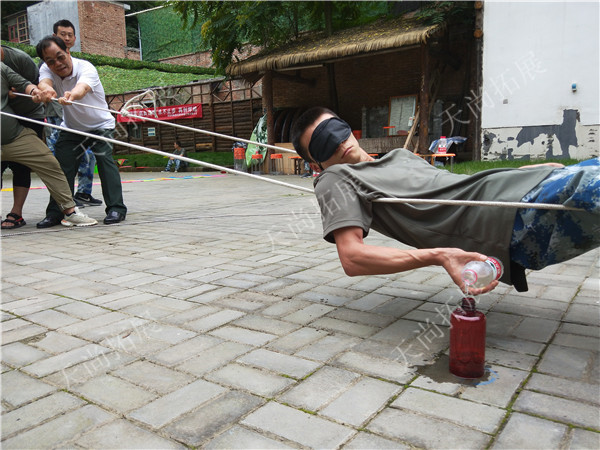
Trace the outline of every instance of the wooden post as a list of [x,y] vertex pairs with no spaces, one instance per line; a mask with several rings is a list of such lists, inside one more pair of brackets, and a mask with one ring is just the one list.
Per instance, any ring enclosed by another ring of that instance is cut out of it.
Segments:
[[[271,70],[267,70],[263,78],[263,99],[267,114],[267,143],[271,145],[275,145],[274,126],[273,95],[273,74]],[[271,151],[269,148],[266,153],[265,158],[263,161],[263,168],[265,173],[269,173],[269,164]]]
[[420,94],[420,104],[419,109],[420,113],[419,126],[419,138],[417,150],[421,153],[427,151],[429,144],[429,132],[428,128],[429,118],[429,87],[430,83],[429,68],[429,62],[428,49],[426,44],[421,44],[421,66],[422,78]]

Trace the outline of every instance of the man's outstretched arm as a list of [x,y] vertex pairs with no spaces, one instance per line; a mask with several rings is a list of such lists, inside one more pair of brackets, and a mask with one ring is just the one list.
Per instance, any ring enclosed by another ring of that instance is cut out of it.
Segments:
[[[350,276],[388,274],[406,271],[428,266],[442,266],[461,290],[465,291],[465,287],[461,277],[461,271],[465,264],[474,260],[485,260],[487,256],[474,252],[468,252],[455,248],[442,248],[403,250],[390,247],[386,247],[366,245],[363,240],[363,230],[359,227],[344,227],[333,232],[340,261],[346,274]],[[478,295],[490,291],[497,286],[499,282],[495,281],[484,288],[478,289],[469,289],[469,294]]]

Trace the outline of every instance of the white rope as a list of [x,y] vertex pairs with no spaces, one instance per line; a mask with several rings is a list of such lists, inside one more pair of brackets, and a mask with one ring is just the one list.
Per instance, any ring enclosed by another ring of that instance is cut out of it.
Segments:
[[[106,141],[118,145],[177,159],[202,166],[235,174],[246,176],[290,188],[314,194],[314,191],[308,188],[253,174],[228,168],[210,163],[141,146],[97,135],[42,122],[32,119],[11,114],[1,111],[0,113],[7,116],[39,124],[68,132]],[[381,203],[422,204],[436,204],[456,206],[500,207],[505,208],[540,209],[548,210],[585,211],[578,208],[568,207],[560,204],[509,202],[479,201],[467,200],[435,199],[398,198],[376,198],[371,201]],[[177,124],[168,123],[169,125],[181,127]],[[91,106],[89,105],[79,104],[83,106]],[[166,122],[156,121],[164,124]],[[228,139],[233,139],[229,135]]]
[[[194,132],[205,134],[212,136],[230,140],[252,144],[262,147],[275,150],[279,152],[296,153],[296,151],[282,147],[271,145],[236,137],[197,128],[194,128],[179,124],[146,117],[144,117],[133,114],[128,110],[117,111],[110,109],[85,104],[77,102],[71,101],[71,104],[79,106],[86,107],[127,117],[132,117],[149,122],[163,125],[167,125],[184,130]],[[15,95],[32,98],[31,95],[19,93],[15,93]],[[55,97],[51,101],[58,101]],[[128,108],[132,107],[130,104]],[[147,93],[146,91],[143,95]]]
[[236,170],[210,163],[170,153],[141,146],[94,134],[67,128],[8,113],[0,110],[0,114],[17,119],[26,121],[75,134],[77,134],[99,140],[103,140],[110,143],[127,147],[168,157],[171,157],[194,164],[230,173],[249,177],[266,181],[286,187],[295,189],[310,193],[315,193],[311,189],[289,183],[284,182],[241,171]]

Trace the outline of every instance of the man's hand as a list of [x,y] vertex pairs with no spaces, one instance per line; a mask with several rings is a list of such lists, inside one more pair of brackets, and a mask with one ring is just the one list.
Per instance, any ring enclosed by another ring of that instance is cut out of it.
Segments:
[[81,99],[89,92],[91,92],[91,87],[84,83],[79,83],[70,91],[65,91],[64,95],[58,99],[59,103],[63,105],[69,105],[73,102],[75,102]]
[[74,101],[77,99],[73,98],[73,95],[71,91],[65,91],[64,95],[63,96],[58,98],[58,102],[62,105],[71,105],[73,100]]
[[[474,252],[466,252],[462,250],[454,248],[443,248],[441,253],[442,261],[442,265],[454,282],[463,292],[467,293],[467,287],[462,279],[462,270],[468,262],[477,260],[484,261],[488,258],[485,255]],[[492,281],[489,285],[479,289],[471,288],[468,289],[468,294],[474,296],[486,293],[492,290],[498,285],[498,281]]]
[[54,97],[55,99],[57,95],[54,89],[50,86],[46,84],[39,84],[36,89],[32,93],[32,100],[36,103],[46,103],[50,102]]

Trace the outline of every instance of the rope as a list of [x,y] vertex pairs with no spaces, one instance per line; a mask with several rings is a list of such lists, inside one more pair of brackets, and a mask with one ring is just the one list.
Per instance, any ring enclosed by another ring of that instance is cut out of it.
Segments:
[[[132,117],[140,119],[140,120],[163,125],[167,124],[173,127],[188,131],[200,133],[229,140],[243,142],[249,144],[253,144],[280,152],[292,153],[296,154],[296,151],[289,149],[246,139],[235,137],[198,128],[194,128],[175,123],[167,122],[147,117],[138,116],[125,109],[118,111],[72,101],[71,104],[84,107],[87,107],[109,113],[119,115],[119,114],[125,117]],[[19,93],[14,93],[18,96],[32,98],[31,95]],[[134,98],[147,95],[148,91],[147,91]],[[134,107],[127,104],[134,99],[131,100],[125,104],[129,108]],[[57,98],[53,98],[52,101],[58,102]]]
[[[0,114],[72,133],[106,141],[111,143],[184,161],[206,167],[252,178],[309,193],[315,193],[311,189],[269,178],[189,158],[117,140],[55,125],[15,115],[1,111]],[[372,202],[383,203],[422,204],[437,204],[455,206],[468,206],[514,208],[572,211],[585,211],[582,209],[570,207],[559,204],[512,202],[479,201],[467,200],[435,199],[397,198],[375,198]],[[139,117],[143,120],[165,124],[180,128],[226,137],[228,139],[239,140],[233,137],[198,129],[187,127],[177,124]],[[240,139],[241,141],[248,142],[263,146],[289,151],[291,150]],[[70,102],[77,105],[101,109],[113,113],[117,112],[80,103]],[[22,96],[33,97],[25,94],[18,94]]]

